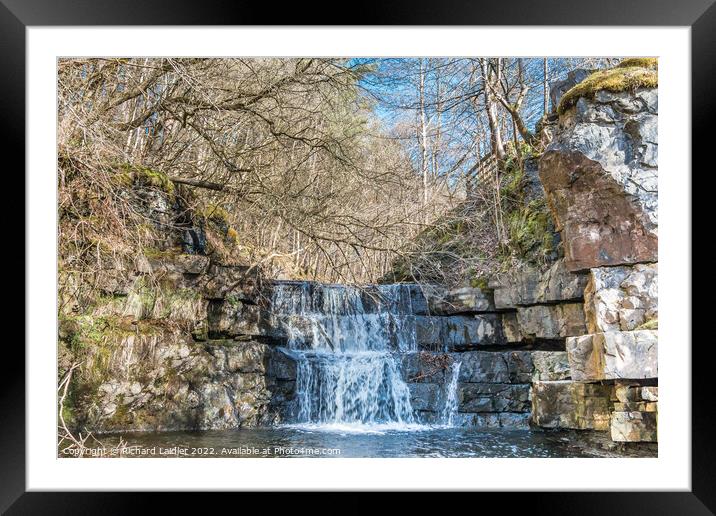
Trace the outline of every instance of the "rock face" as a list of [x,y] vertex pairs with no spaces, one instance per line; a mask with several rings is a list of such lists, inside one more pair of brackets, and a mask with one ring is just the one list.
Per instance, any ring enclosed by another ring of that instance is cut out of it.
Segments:
[[570,379],[571,372],[566,352],[552,351],[533,351],[530,353],[534,369],[532,381],[553,381]]
[[554,305],[538,305],[518,308],[516,315],[517,330],[521,340],[529,340],[537,338],[546,339],[554,339],[584,334],[586,329],[583,305],[579,302]]
[[76,422],[97,432],[221,429],[270,424],[279,421],[289,413],[295,393],[295,365],[292,370],[279,352],[262,343],[213,340],[198,345],[178,332],[158,328],[152,333],[146,331],[142,334],[118,333],[103,344],[106,353],[87,356],[78,374],[84,386],[75,393],[73,411],[80,420]]
[[600,332],[633,330],[647,322],[658,320],[658,287],[657,264],[638,264],[631,266],[605,267],[591,269],[587,286],[585,290],[585,309],[588,331],[592,333]]
[[420,349],[435,351],[449,351],[473,349],[488,345],[497,345],[505,343],[501,328],[499,316],[495,314],[478,314],[476,315],[457,315],[441,317],[423,316],[415,316],[414,320],[417,344]]
[[584,384],[567,381],[539,381],[532,384],[532,419],[537,426],[548,428],[588,429],[599,430],[608,430],[610,418],[609,400],[611,386],[596,384]]
[[489,285],[494,288],[494,302],[497,309],[507,309],[516,307],[576,300],[582,300],[587,280],[587,276],[580,274],[574,274],[568,271],[563,260],[559,260],[544,273],[534,270],[525,270],[502,275],[490,281]]
[[470,313],[493,312],[495,311],[494,301],[491,292],[473,287],[463,287],[455,289],[433,289],[428,293],[427,298],[430,313],[437,315],[448,315],[462,313]]
[[555,113],[562,97],[566,92],[580,82],[587,78],[594,70],[580,69],[570,70],[565,79],[552,83],[550,90],[550,95],[551,111]]
[[560,129],[540,160],[540,176],[558,229],[562,234],[567,268],[572,271],[584,270],[595,267],[657,261],[657,163],[658,147],[657,128],[658,112],[657,89],[643,89],[636,92],[613,93],[605,91],[597,92],[593,100],[582,98],[560,118]]
[[657,341],[657,332],[650,330],[640,330],[638,331],[597,333],[567,339],[567,350],[572,379],[576,381],[585,381],[658,378]]
[[[453,418],[453,424],[460,426],[473,426],[485,428],[529,428],[530,384],[533,374],[532,353],[528,351],[467,351],[456,353],[423,352],[402,355],[401,369],[411,394],[411,404],[418,420],[427,423],[444,423],[445,404],[450,396],[454,396],[457,403],[457,413]],[[460,364],[455,384],[451,383],[454,368]]]
[[657,422],[658,416],[656,410],[655,403],[650,405],[654,405],[653,410],[647,411],[616,411],[612,413],[610,426],[611,436],[612,440],[618,442],[657,442]]

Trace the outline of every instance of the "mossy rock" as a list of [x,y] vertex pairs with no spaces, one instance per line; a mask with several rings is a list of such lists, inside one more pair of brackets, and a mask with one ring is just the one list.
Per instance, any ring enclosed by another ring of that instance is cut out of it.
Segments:
[[595,94],[600,91],[620,92],[627,91],[635,91],[640,88],[654,88],[658,86],[658,62],[656,58],[631,58],[624,61],[614,68],[595,72],[569,90],[562,96],[558,108],[558,112],[561,116],[570,108],[575,105],[580,98],[594,98]]
[[119,166],[120,169],[113,179],[117,184],[129,188],[136,184],[147,186],[160,190],[168,194],[173,195],[175,191],[174,184],[165,173],[148,167],[128,163],[124,163]]

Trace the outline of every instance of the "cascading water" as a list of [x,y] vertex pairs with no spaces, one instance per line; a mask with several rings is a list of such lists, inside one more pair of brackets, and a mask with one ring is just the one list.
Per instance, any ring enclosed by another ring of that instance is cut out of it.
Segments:
[[303,282],[288,282],[275,284],[272,303],[273,323],[284,330],[288,336],[288,346],[297,361],[298,422],[325,425],[409,425],[414,423],[409,390],[401,376],[396,359],[397,353],[416,351],[415,330],[410,287],[402,285],[373,286],[369,290],[340,285],[327,285]]
[[450,371],[450,380],[446,387],[446,400],[442,414],[442,420],[444,425],[451,427],[455,425],[455,418],[458,412],[458,398],[457,391],[459,374],[461,362],[453,362]]

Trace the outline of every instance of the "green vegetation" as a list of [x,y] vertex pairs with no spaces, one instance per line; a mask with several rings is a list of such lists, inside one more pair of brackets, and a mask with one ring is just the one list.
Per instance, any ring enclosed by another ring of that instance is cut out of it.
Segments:
[[614,92],[633,91],[639,88],[654,88],[658,86],[658,62],[656,58],[632,58],[624,61],[614,68],[595,72],[587,78],[573,87],[564,94],[559,104],[558,111],[560,115],[576,104],[580,97],[593,98],[596,93],[603,90]]
[[657,330],[658,328],[658,318],[648,320],[641,325],[636,328],[636,330]]
[[134,184],[139,184],[157,189],[167,193],[173,196],[175,189],[174,184],[165,173],[148,167],[135,165],[128,163],[121,163],[119,172],[114,176],[114,180],[119,186],[130,187]]
[[219,224],[224,224],[228,226],[230,223],[230,216],[227,210],[218,204],[210,203],[207,204],[202,213],[205,218]]

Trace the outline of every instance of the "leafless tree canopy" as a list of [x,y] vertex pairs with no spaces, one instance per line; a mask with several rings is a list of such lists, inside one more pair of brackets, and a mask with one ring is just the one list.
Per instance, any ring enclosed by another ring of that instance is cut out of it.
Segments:
[[[227,260],[237,256],[289,276],[359,283],[379,280],[393,269],[395,261],[416,251],[412,243],[416,236],[444,223],[446,215],[464,213],[466,184],[486,154],[504,158],[509,142],[533,144],[535,124],[547,110],[547,82],[584,63],[536,59],[413,59],[391,60],[296,58],[229,59],[163,58],[61,59],[58,64],[58,150],[61,269],[74,275],[93,274],[137,259],[157,239],[145,215],[136,210],[124,180],[128,170],[143,170],[154,187],[173,190],[188,211],[224,213],[236,237],[229,247],[217,244]],[[588,64],[601,67],[607,60],[598,60]],[[475,217],[474,210],[461,216]]]

